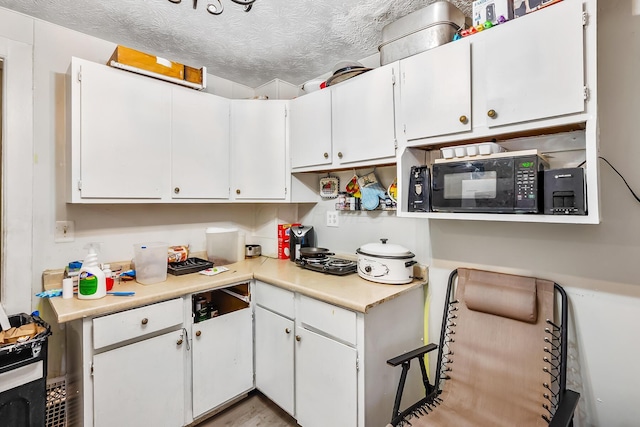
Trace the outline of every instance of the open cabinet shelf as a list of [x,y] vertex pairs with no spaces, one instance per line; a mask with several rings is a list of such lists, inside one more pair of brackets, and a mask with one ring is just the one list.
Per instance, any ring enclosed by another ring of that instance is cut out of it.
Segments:
[[[405,147],[399,155],[398,170],[398,187],[399,195],[398,216],[413,218],[446,219],[485,221],[556,223],[597,224],[600,220],[600,212],[598,200],[598,156],[595,143],[595,126],[589,122],[580,122],[574,126],[542,131],[535,133],[530,132],[510,134],[504,139],[498,134],[492,140],[508,151],[516,151],[535,148],[548,160],[550,169],[582,166],[585,170],[587,210],[587,215],[560,215],[501,213],[464,213],[442,212],[408,212],[409,177],[412,166],[428,165],[430,169],[435,160],[441,157],[440,147],[461,145],[478,141],[462,140],[447,144],[429,145],[417,145]],[[475,158],[482,159],[483,155]]]
[[250,304],[250,295],[249,284],[241,284],[225,288],[212,290],[192,295],[192,311],[194,323],[198,323],[237,311],[249,308]]

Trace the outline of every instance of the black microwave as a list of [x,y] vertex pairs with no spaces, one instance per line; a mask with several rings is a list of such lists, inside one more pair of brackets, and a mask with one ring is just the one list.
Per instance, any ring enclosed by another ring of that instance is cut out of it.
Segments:
[[447,160],[433,164],[431,204],[433,211],[446,212],[514,213],[542,213],[543,206],[542,172],[549,167],[547,162],[536,154],[499,153],[485,158],[476,158],[472,160]]

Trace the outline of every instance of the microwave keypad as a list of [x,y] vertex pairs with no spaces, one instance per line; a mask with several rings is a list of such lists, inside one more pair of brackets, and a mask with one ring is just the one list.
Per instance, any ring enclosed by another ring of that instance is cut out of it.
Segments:
[[536,174],[536,170],[526,169],[519,169],[517,172],[516,182],[517,188],[517,200],[519,201],[529,199],[536,199],[536,190],[535,186]]

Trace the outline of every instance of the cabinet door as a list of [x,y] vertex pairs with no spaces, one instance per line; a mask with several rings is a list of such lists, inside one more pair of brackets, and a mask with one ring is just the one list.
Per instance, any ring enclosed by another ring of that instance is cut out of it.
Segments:
[[180,88],[173,88],[172,113],[171,181],[172,198],[225,199],[229,197],[229,116],[230,102],[222,97]]
[[235,199],[286,199],[286,178],[287,174],[286,149],[286,119],[285,102],[277,101],[247,100],[249,101],[232,101],[231,115],[232,179],[232,192]]
[[391,64],[367,72],[349,80],[338,84],[331,88],[332,94],[333,155],[335,164],[344,164],[390,157],[395,156],[394,85],[396,64]]
[[471,60],[469,39],[463,39],[400,61],[401,82],[400,93],[400,116],[407,140],[457,133],[471,130]]
[[357,426],[357,370],[356,363],[357,353],[355,349],[300,327],[296,332],[296,355],[296,419],[299,424],[306,427],[345,426]]
[[192,389],[193,403],[193,414],[195,418],[237,396],[250,390],[253,386],[253,334],[251,310],[247,308],[226,314],[192,325],[192,361],[193,383]]
[[255,312],[255,343],[256,387],[280,407],[290,414],[294,415],[294,321],[285,318],[256,305]]
[[482,62],[486,99],[485,110],[487,126],[491,127],[575,113],[584,111],[583,31],[582,16],[582,1],[568,0],[481,33],[483,51],[478,52],[481,58],[487,58]]
[[139,198],[158,199],[169,190],[169,178],[167,172],[169,168],[171,128],[171,85],[98,64],[83,61],[80,68],[80,178],[81,198]]
[[298,97],[290,102],[290,140],[292,168],[331,164],[332,160],[332,154],[331,147],[332,143],[331,128],[331,91],[326,89]]
[[159,426],[176,427],[184,424],[184,343],[178,343],[184,339],[181,331],[175,331],[93,356],[94,425],[98,427],[127,426]]

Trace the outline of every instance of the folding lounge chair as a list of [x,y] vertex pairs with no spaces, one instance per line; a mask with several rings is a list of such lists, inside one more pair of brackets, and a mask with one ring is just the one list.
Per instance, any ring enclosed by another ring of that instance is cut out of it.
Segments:
[[[450,274],[439,346],[431,344],[386,361],[393,366],[402,365],[402,372],[393,410],[390,426],[469,427],[485,427],[572,426],[574,413],[580,394],[566,389],[567,330],[567,297],[562,287],[552,282],[535,278],[461,268]],[[412,359],[418,359],[426,396],[401,412],[400,405],[404,384]],[[437,366],[434,385],[429,383],[423,355],[438,348]]]

